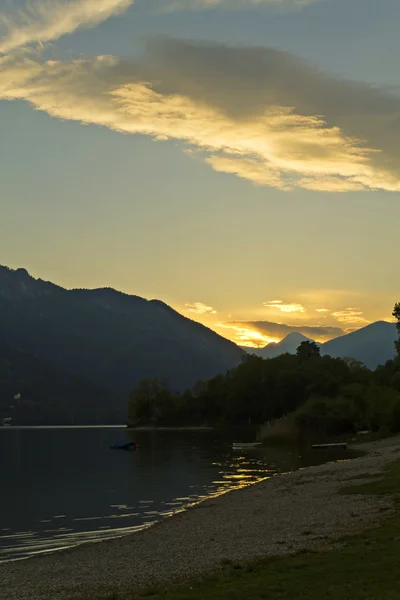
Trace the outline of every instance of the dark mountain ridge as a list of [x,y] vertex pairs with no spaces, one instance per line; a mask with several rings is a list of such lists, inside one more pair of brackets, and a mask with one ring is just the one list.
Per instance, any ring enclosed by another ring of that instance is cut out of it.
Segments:
[[341,357],[351,357],[361,361],[368,367],[373,369],[389,360],[394,358],[396,354],[395,343],[397,336],[396,324],[384,321],[377,321],[349,334],[336,338],[325,343],[321,347],[321,355],[329,355],[334,358]]
[[173,390],[181,390],[192,385],[199,379],[207,379],[239,364],[244,353],[239,347],[200,324],[184,317],[159,300],[148,300],[106,288],[92,290],[80,289],[67,290],[52,283],[33,278],[25,269],[12,270],[7,267],[0,267],[0,340],[12,347],[21,350],[115,392],[128,394],[141,378],[154,377],[164,379]]

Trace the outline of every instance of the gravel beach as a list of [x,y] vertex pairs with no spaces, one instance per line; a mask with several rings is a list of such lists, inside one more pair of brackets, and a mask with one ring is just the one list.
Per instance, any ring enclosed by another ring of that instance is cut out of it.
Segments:
[[304,548],[323,544],[327,537],[334,538],[356,531],[376,522],[383,509],[390,508],[391,500],[357,495],[346,496],[337,494],[338,489],[350,483],[353,478],[368,474],[379,474],[385,465],[400,458],[400,436],[361,446],[369,454],[352,460],[327,464],[273,477],[258,484],[205,501],[195,507],[174,516],[144,531],[117,539],[67,550],[22,561],[0,564],[0,600],[67,600],[81,593],[107,593],[141,585],[150,586],[160,582],[172,581],[201,574],[218,568],[223,560],[245,560],[263,556],[289,553]]

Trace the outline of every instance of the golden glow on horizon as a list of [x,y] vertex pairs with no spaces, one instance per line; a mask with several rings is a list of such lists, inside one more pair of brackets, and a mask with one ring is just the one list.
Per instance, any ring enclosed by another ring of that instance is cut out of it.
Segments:
[[385,315],[384,306],[380,295],[375,298],[369,297],[375,307],[366,314],[363,308],[362,295],[351,290],[331,290],[303,290],[288,294],[284,300],[269,300],[255,306],[250,304],[242,306],[238,310],[231,306],[219,306],[216,298],[209,298],[211,305],[199,301],[182,305],[178,310],[184,314],[191,312],[195,313],[194,318],[224,337],[240,346],[250,348],[262,348],[271,343],[278,343],[290,334],[296,332],[319,343],[323,343],[352,332],[376,321],[392,321],[390,313]]
[[[254,348],[262,348],[271,343],[278,343],[284,339],[290,332],[285,333],[279,337],[271,337],[259,330],[244,327],[232,326],[225,324],[212,325],[208,324],[209,327],[224,337],[243,347]],[[324,343],[337,336],[326,336],[322,337],[317,335],[309,334],[310,335],[302,334],[319,343]],[[228,331],[222,332],[218,329],[222,327]],[[230,328],[233,332],[228,332]],[[353,328],[358,329],[359,327]]]
[[[209,325],[210,328],[215,330],[217,333],[239,345],[251,348],[258,348],[263,347],[270,343],[278,343],[283,338],[272,337],[254,328],[248,327],[243,327],[227,323],[220,323],[213,325]],[[221,328],[228,331],[224,332],[219,331]]]

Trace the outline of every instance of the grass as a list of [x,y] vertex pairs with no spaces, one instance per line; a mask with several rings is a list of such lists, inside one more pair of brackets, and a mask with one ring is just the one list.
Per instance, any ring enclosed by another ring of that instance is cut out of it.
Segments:
[[[382,476],[376,474],[364,475],[372,480],[362,484],[350,485],[343,488],[339,493],[346,494],[361,494],[387,496],[392,496],[396,500],[400,500],[400,461],[398,461],[389,465]],[[358,475],[358,479],[362,478]],[[400,513],[399,516],[399,522],[400,520]]]
[[[112,600],[322,600],[400,600],[400,461],[390,465],[381,478],[361,484],[350,485],[341,491],[345,494],[374,494],[393,497],[395,510],[377,526],[361,534],[345,538],[333,544],[330,551],[303,551],[291,556],[276,557],[245,564],[223,561],[219,573],[181,585],[141,591],[137,590],[127,594],[108,596]],[[90,597],[78,600],[98,600]]]

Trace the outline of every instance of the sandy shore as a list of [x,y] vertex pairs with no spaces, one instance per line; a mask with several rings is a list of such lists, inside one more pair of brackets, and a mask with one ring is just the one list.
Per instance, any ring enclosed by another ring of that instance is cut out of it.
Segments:
[[275,477],[241,490],[228,493],[216,499],[210,499],[147,530],[121,538],[96,544],[85,545],[71,550],[34,558],[24,561],[0,565],[0,600],[67,600],[82,592],[107,592],[195,576],[218,568],[224,559],[245,560],[262,556],[288,553],[303,548],[323,544],[327,537],[335,538],[367,526],[377,520],[383,508],[391,507],[390,500],[373,497],[340,495],[335,492],[354,478],[364,474],[379,474],[387,463],[400,458],[400,436],[361,446],[370,454],[348,461],[322,465]]

